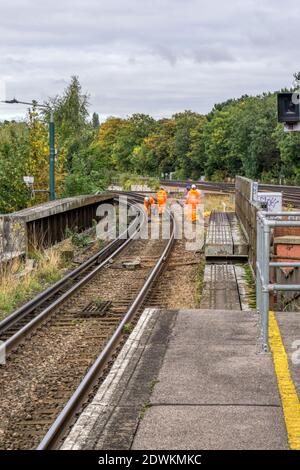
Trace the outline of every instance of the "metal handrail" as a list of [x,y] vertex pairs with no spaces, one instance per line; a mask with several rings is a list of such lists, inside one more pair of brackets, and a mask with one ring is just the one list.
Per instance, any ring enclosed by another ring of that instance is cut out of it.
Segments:
[[289,219],[289,217],[300,217],[300,212],[284,212],[270,213],[260,210],[257,214],[257,249],[256,272],[256,292],[257,310],[260,316],[260,323],[262,339],[262,348],[266,353],[269,349],[268,340],[269,318],[269,298],[270,292],[281,291],[300,291],[300,284],[278,284],[270,282],[270,267],[300,267],[300,262],[296,261],[276,262],[270,261],[270,252],[271,230],[276,227],[300,227],[300,220],[281,220],[282,217]]

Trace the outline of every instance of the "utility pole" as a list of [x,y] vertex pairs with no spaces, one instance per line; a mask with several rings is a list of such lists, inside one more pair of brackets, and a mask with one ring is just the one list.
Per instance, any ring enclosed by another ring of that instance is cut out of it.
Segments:
[[56,155],[55,148],[55,131],[54,120],[53,111],[51,108],[50,112],[49,131],[49,145],[50,149],[49,162],[49,200],[51,201],[56,199],[55,190],[55,153]]
[[[44,104],[40,104],[33,100],[31,103],[29,102],[20,101],[15,98],[11,100],[0,101],[3,103],[10,104],[22,104],[32,106],[34,107],[47,109],[50,113],[49,128],[49,151],[50,149],[49,156],[49,190],[47,191],[49,194],[49,200],[51,201],[56,199],[55,190],[55,158],[56,154],[55,147],[55,133],[54,116],[53,109],[49,106]],[[34,191],[39,193],[39,190]],[[41,192],[45,192],[42,189]]]

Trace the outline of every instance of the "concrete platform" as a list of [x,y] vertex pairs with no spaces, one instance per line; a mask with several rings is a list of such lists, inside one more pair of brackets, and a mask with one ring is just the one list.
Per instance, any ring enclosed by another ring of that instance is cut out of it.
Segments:
[[206,257],[247,257],[248,253],[248,244],[243,233],[238,220],[234,212],[212,212],[210,216],[208,228],[207,232],[205,252]]
[[252,312],[216,310],[191,310],[169,311],[151,309],[145,311],[121,352],[116,362],[95,397],[82,414],[63,445],[62,449],[279,449],[288,449],[286,432],[271,355],[261,353],[257,341],[258,327],[256,314]]

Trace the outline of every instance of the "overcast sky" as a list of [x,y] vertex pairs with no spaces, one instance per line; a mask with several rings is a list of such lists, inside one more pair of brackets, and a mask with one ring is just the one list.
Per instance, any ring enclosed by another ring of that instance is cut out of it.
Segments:
[[[300,41],[300,4],[299,0],[92,0],[1,0],[0,9],[0,98],[3,98],[3,81],[6,85],[6,96],[30,101],[34,98],[40,100],[62,92],[72,75],[78,75],[84,90],[90,93],[90,112],[97,111],[102,119],[110,115],[124,116],[137,112],[149,113],[155,117],[169,116],[176,112],[189,109],[203,113],[209,112],[214,103],[245,94],[254,94],[291,85],[293,72],[300,70],[298,45]],[[0,105],[0,119],[25,115],[26,107],[11,105]]]

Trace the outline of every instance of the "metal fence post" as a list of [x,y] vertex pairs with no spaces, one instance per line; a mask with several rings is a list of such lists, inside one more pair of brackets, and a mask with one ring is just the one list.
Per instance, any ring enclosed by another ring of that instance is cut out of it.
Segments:
[[261,312],[261,305],[260,301],[261,297],[261,293],[260,264],[260,256],[261,252],[260,241],[261,236],[260,225],[260,219],[258,213],[257,215],[257,232],[256,236],[257,240],[257,244],[256,275],[256,299],[257,313],[260,314]]
[[269,317],[270,291],[291,291],[300,292],[300,284],[286,284],[270,283],[270,267],[274,268],[291,267],[296,267],[300,268],[300,262],[294,261],[270,261],[270,253],[271,229],[278,227],[300,227],[300,220],[294,219],[300,217],[300,211],[290,212],[281,211],[272,213],[262,212],[257,212],[256,227],[257,232],[256,237],[257,252],[256,261],[256,299],[257,311],[260,316],[260,328],[263,351],[268,353],[269,349]]
[[263,221],[263,243],[262,250],[263,254],[262,261],[263,283],[262,290],[262,329],[263,349],[266,353],[269,349],[268,340],[269,311],[269,288],[268,290],[269,282],[269,276],[270,238],[270,228],[267,221]]

